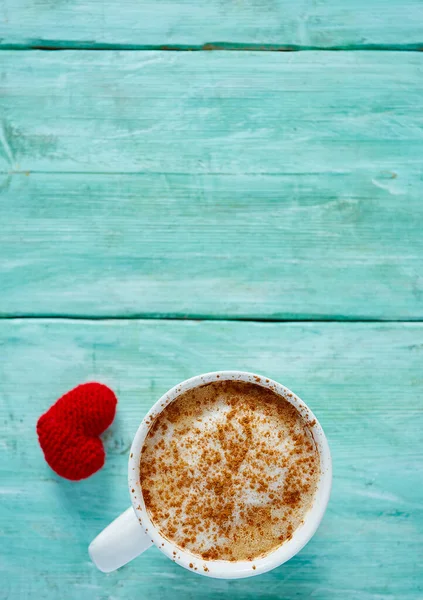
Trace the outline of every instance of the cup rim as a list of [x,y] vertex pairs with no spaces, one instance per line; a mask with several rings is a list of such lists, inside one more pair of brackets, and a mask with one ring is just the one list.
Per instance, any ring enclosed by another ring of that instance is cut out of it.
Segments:
[[[236,371],[216,371],[192,377],[171,388],[155,403],[142,420],[132,443],[128,466],[128,480],[130,496],[134,510],[140,524],[153,543],[171,560],[190,571],[214,578],[237,579],[261,574],[281,565],[300,551],[314,535],[324,515],[330,496],[332,481],[332,464],[329,446],[322,427],[313,413],[299,397],[283,385],[267,377],[252,372]],[[292,538],[264,556],[248,561],[205,560],[187,551],[181,549],[164,537],[152,522],[145,507],[140,481],[139,460],[146,435],[155,419],[166,406],[187,390],[215,381],[240,381],[252,383],[272,390],[292,404],[309,425],[318,449],[320,458],[320,476],[312,505],[306,514],[302,523],[294,532]]]

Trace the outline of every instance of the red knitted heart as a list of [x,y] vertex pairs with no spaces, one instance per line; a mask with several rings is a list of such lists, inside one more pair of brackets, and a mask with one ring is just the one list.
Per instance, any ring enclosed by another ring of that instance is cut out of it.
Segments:
[[64,395],[44,414],[39,419],[37,425],[38,438],[46,460],[50,467],[59,475],[71,480],[79,480],[89,477],[103,466],[105,459],[105,453],[102,441],[98,436],[111,425],[115,415],[117,400],[115,394],[105,385],[98,383],[87,383],[78,386]]

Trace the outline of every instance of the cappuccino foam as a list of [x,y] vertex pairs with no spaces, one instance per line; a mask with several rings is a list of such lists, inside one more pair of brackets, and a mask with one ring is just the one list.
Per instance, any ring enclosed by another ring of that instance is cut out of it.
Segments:
[[144,501],[152,521],[164,537],[181,548],[207,560],[252,560],[272,551],[291,538],[312,504],[320,473],[320,458],[311,430],[311,426],[287,400],[271,390],[252,383],[222,381],[207,384],[185,392],[163,409],[153,422],[147,435],[140,459],[140,477]]

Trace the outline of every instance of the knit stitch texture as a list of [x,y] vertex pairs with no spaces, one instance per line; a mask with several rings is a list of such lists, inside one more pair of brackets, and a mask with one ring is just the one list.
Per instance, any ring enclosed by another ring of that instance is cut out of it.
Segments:
[[113,391],[103,384],[93,382],[82,384],[65,394],[44,414],[39,419],[37,425],[38,438],[46,460],[50,467],[59,475],[70,480],[80,480],[88,477],[97,471],[105,464],[105,453],[102,441],[98,436],[112,424],[115,415],[117,399]]

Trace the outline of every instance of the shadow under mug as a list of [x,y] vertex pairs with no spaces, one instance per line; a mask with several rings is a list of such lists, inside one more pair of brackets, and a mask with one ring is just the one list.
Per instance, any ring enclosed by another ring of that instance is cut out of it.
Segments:
[[[131,446],[128,471],[129,489],[132,505],[99,534],[89,546],[89,554],[95,565],[103,572],[112,572],[127,563],[145,551],[154,544],[170,559],[187,569],[209,577],[231,579],[241,578],[261,574],[279,566],[297,554],[312,537],[316,531],[323,517],[329,500],[332,480],[332,468],[330,452],[327,440],[322,428],[314,415],[304,402],[288,389],[275,381],[260,375],[239,371],[219,371],[196,376],[181,383],[172,388],[157,401],[142,421]],[[188,390],[216,381],[239,381],[252,383],[270,389],[291,403],[308,423],[320,456],[320,476],[312,505],[301,524],[290,539],[271,552],[252,561],[243,561],[205,560],[179,547],[163,536],[153,524],[145,507],[140,482],[139,462],[144,441],[153,421],[163,409],[180,395]]]

